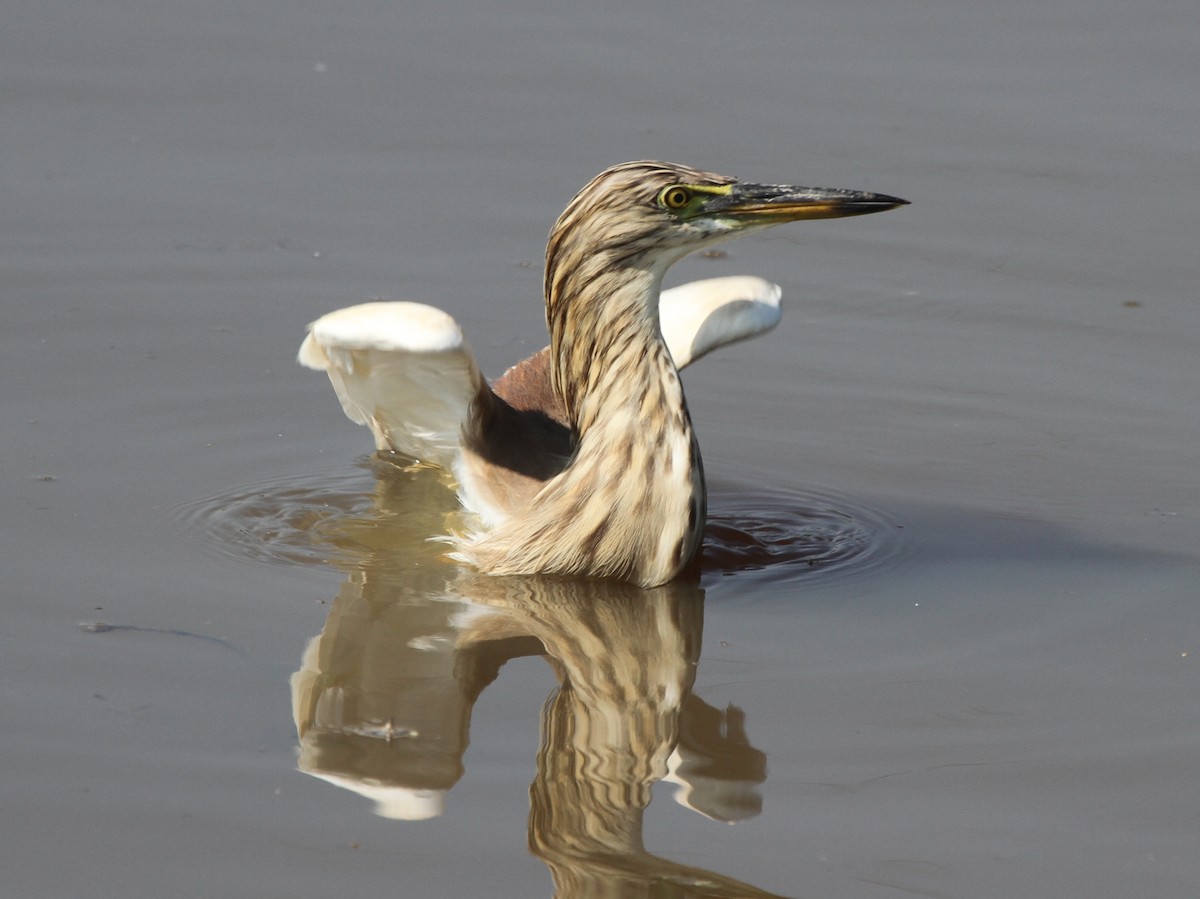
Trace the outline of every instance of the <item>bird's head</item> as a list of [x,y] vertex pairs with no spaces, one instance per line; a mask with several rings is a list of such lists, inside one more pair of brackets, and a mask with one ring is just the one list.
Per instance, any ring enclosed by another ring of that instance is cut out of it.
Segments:
[[905,200],[885,195],[847,190],[750,183],[672,163],[642,161],[613,166],[600,174],[578,193],[560,217],[551,233],[547,260],[565,250],[573,255],[595,254],[613,262],[637,265],[663,271],[686,254],[719,241],[785,222],[869,214],[907,204]]
[[[749,183],[671,163],[642,161],[622,164],[602,172],[576,195],[551,230],[547,247],[544,290],[554,366],[551,379],[572,424],[577,424],[579,399],[622,353],[642,354],[646,347],[632,336],[639,333],[645,341],[660,333],[658,301],[663,276],[671,264],[699,248],[749,232],[791,221],[859,215],[890,209],[908,202],[891,196],[853,191]],[[669,359],[664,346],[659,357]]]

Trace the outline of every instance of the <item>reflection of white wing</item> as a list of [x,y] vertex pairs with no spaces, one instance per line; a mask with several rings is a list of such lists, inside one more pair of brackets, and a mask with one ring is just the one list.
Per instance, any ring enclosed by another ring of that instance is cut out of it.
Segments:
[[312,324],[297,358],[305,366],[326,371],[349,419],[372,428],[378,449],[390,449],[450,469],[458,450],[461,425],[472,399],[483,383],[470,349],[453,317],[432,307],[409,302],[383,302],[358,305],[327,314]]
[[[485,385],[459,327],[451,316],[433,307],[409,302],[374,302],[330,312],[312,324],[298,354],[300,364],[326,371],[349,419],[372,428],[377,449],[393,449],[405,455],[451,469],[458,453],[461,428],[473,398]],[[780,321],[779,287],[760,278],[735,276],[693,282],[664,291],[660,299],[660,318],[663,335],[679,369],[716,348],[768,331]]]

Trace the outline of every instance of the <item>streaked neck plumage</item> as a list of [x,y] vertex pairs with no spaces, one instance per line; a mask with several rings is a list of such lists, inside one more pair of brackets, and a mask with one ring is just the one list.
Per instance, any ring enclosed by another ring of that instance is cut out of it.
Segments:
[[700,544],[707,510],[701,460],[677,370],[659,331],[657,306],[662,274],[674,259],[648,245],[631,254],[628,238],[619,252],[597,243],[595,220],[571,221],[571,207],[558,225],[547,249],[546,305],[551,341],[552,380],[572,432],[573,454],[563,471],[546,482],[527,510],[463,544],[459,556],[494,574],[550,573],[621,578],[648,587],[673,579],[694,556]]
[[574,243],[580,238],[568,224],[551,240],[547,253],[545,285],[554,388],[564,406],[575,440],[575,456],[563,477],[580,500],[579,512],[598,535],[611,535],[615,554],[623,542],[636,559],[632,579],[646,584],[663,582],[673,576],[691,559],[699,545],[705,520],[705,491],[702,464],[678,372],[660,333],[658,303],[663,273],[675,259],[659,247],[634,254],[624,242],[621,254],[608,249],[583,253]]

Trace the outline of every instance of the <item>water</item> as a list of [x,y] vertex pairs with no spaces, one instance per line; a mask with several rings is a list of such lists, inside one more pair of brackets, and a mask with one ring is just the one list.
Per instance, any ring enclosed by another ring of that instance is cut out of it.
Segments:
[[[645,895],[671,882],[686,895],[1183,897],[1200,893],[1196,818],[1200,639],[1200,320],[1197,275],[1200,14],[1188,3],[757,4],[429,5],[199,2],[170,7],[133,2],[19,5],[0,36],[4,423],[3,790],[5,883],[13,895],[150,896],[564,895]],[[575,190],[606,164],[642,157],[671,159],[753,179],[883,191],[914,202],[888,215],[781,227],[678,265],[673,280],[752,272],[782,284],[786,313],[775,333],[700,361],[684,378],[715,496],[701,577],[646,594],[616,585],[472,578],[424,541],[452,509],[438,477],[363,461],[369,436],[345,421],[324,379],[292,362],[306,322],[335,307],[381,296],[433,302],[458,317],[489,373],[543,346],[538,267],[546,229]]]

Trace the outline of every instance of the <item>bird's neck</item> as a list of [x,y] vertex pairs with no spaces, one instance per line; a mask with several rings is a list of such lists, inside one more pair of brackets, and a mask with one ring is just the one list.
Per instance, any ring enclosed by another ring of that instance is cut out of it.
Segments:
[[589,496],[597,506],[583,517],[603,522],[621,520],[627,539],[645,543],[634,554],[647,571],[632,578],[647,583],[661,583],[680,569],[698,549],[705,519],[705,491],[701,460],[678,372],[661,335],[657,315],[662,272],[635,264],[605,265],[600,258],[559,275],[549,263],[547,269],[547,307],[555,390],[561,398],[576,438],[575,455],[565,474],[577,496]]
[[[560,279],[547,271],[547,316],[551,339],[552,379],[555,392],[562,401],[569,423],[580,437],[611,412],[629,403],[642,388],[658,386],[674,367],[661,336],[658,319],[658,298],[662,276],[650,269],[615,266],[580,266]],[[684,405],[680,390],[677,404]]]

